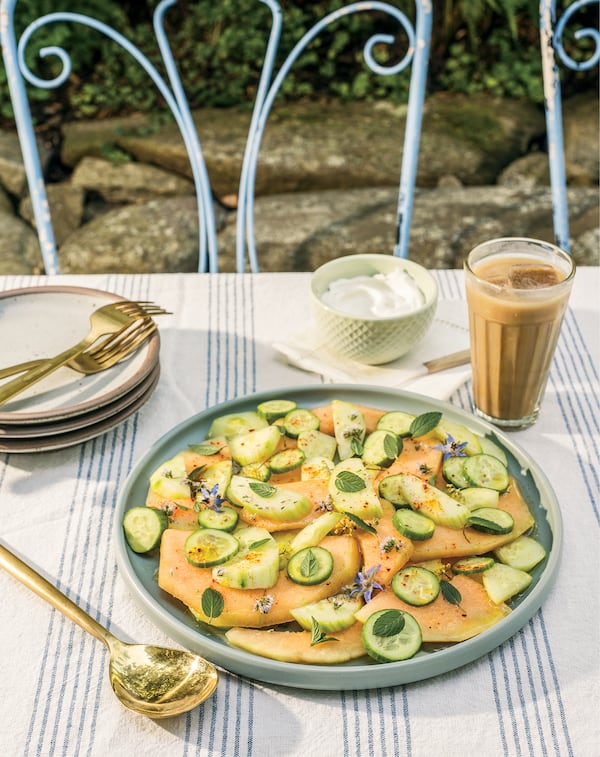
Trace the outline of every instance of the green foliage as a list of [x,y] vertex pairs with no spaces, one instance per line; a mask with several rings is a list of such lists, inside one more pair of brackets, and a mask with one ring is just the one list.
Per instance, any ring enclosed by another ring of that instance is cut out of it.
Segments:
[[[537,103],[543,102],[537,24],[538,0],[435,0],[428,89],[528,98]],[[258,0],[180,0],[165,14],[165,25],[186,93],[193,108],[205,106],[251,107],[257,90],[271,23],[270,9]],[[50,81],[62,71],[58,57],[39,58],[39,47],[51,45],[62,47],[72,59],[72,74],[60,91],[29,88],[34,115],[40,121],[58,109],[67,118],[93,118],[135,112],[157,112],[165,107],[162,98],[139,63],[107,37],[83,24],[60,21],[39,28],[26,51],[27,63],[37,75]],[[282,85],[280,99],[335,98],[350,101],[384,99],[396,103],[406,101],[411,68],[397,75],[380,76],[367,69],[362,48],[373,34],[394,34],[394,44],[375,46],[374,54],[381,66],[391,66],[404,57],[408,41],[394,18],[382,12],[363,10],[338,19],[323,31],[302,51]],[[31,20],[47,13],[64,10],[89,15],[113,27],[138,47],[161,75],[166,77],[152,26],[152,13],[159,0],[18,0],[15,12],[17,37]],[[283,22],[276,71],[306,31],[322,17],[348,4],[342,0],[281,0]],[[11,117],[5,72],[0,64],[0,117]],[[392,0],[412,21],[415,10],[414,0]],[[566,87],[592,81],[580,74],[567,74]],[[574,45],[573,56],[585,57],[586,41]]]

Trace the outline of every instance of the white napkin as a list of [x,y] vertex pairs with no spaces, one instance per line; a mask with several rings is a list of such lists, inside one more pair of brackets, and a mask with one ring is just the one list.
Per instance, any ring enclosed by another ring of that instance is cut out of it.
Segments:
[[427,374],[424,362],[464,349],[469,347],[468,320],[466,304],[463,300],[439,300],[433,321],[423,340],[410,352],[397,360],[381,366],[370,366],[334,354],[319,345],[319,338],[314,325],[307,331],[294,335],[285,343],[274,343],[273,347],[289,364],[306,371],[316,373],[333,382],[365,384],[369,385],[402,388],[438,399],[448,399],[458,387],[470,378],[471,370],[469,364],[437,373]]

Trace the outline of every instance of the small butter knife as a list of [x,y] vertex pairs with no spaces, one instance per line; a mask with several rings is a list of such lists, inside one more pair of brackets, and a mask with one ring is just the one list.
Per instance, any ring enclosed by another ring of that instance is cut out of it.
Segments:
[[469,363],[470,361],[470,350],[468,349],[453,353],[437,358],[432,359],[423,363],[428,374],[438,372]]

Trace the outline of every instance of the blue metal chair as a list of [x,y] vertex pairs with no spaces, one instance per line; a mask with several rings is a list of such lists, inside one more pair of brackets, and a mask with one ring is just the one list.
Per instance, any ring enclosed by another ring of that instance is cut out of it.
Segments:
[[540,0],[540,37],[549,164],[552,197],[554,233],[556,244],[566,251],[570,251],[569,223],[563,130],[561,89],[559,62],[573,70],[587,70],[598,64],[600,56],[600,32],[596,29],[581,29],[575,32],[575,38],[591,37],[595,45],[595,52],[586,61],[575,61],[566,52],[563,46],[563,35],[566,26],[582,8],[589,5],[598,4],[600,0],[576,0],[564,11],[558,20],[556,16],[556,0]]
[[[218,272],[218,249],[215,219],[209,180],[200,142],[164,28],[164,14],[178,0],[161,0],[154,13],[154,31],[167,75],[166,80],[147,57],[125,37],[104,23],[86,15],[68,12],[49,13],[30,23],[17,41],[14,29],[14,9],[18,0],[0,0],[0,36],[18,133],[46,272],[60,274],[60,269],[48,203],[26,90],[26,83],[45,89],[54,89],[66,81],[71,71],[71,61],[66,50],[54,46],[40,49],[40,57],[57,56],[62,64],[61,74],[52,80],[42,80],[29,69],[25,61],[25,50],[31,38],[40,27],[57,22],[70,22],[87,26],[112,39],[135,58],[147,73],[164,98],[176,121],[188,153],[198,200],[199,242],[198,271]],[[403,12],[388,3],[373,0],[352,3],[327,15],[306,32],[275,72],[275,63],[283,20],[280,6],[276,0],[257,0],[270,8],[272,21],[244,153],[240,178],[236,234],[236,265],[239,272],[245,272],[247,260],[253,273],[259,269],[254,233],[254,203],[256,170],[264,130],[275,99],[288,72],[312,40],[327,26],[352,13],[379,11],[396,20],[408,38],[408,48],[402,60],[391,67],[378,64],[373,54],[374,45],[394,43],[394,36],[377,33],[367,41],[363,51],[366,64],[373,72],[383,75],[395,75],[412,64],[408,112],[405,133],[397,212],[397,243],[393,251],[395,255],[407,257],[417,167],[432,21],[432,0],[415,0],[415,26]]]

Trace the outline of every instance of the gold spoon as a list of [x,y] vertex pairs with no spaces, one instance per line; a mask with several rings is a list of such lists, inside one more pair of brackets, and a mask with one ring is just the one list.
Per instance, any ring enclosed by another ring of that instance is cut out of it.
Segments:
[[218,677],[214,666],[202,658],[189,652],[157,646],[125,643],[117,638],[29,566],[0,544],[0,566],[88,632],[105,644],[110,653],[109,675],[112,688],[121,702],[130,709],[154,719],[176,716],[192,709],[208,698],[216,689]]

